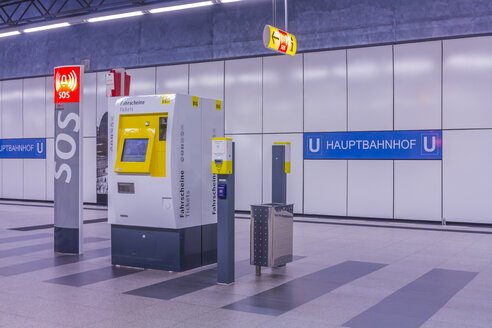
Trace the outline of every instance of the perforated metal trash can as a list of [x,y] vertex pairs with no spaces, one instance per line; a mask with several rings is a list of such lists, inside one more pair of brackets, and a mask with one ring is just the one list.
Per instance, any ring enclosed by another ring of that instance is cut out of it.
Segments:
[[251,221],[250,260],[251,264],[260,267],[277,267],[293,261],[293,204],[274,204],[251,205]]

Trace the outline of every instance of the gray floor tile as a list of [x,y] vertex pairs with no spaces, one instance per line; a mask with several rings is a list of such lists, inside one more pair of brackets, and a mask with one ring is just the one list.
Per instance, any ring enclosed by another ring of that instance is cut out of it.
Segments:
[[110,248],[103,248],[85,252],[84,254],[79,256],[65,255],[54,256],[47,258],[42,259],[14,265],[10,266],[0,267],[0,275],[7,276],[15,275],[30,272],[36,271],[52,267],[60,266],[87,260],[99,257],[106,256],[110,255]]
[[132,274],[134,274],[143,271],[140,269],[136,269],[132,268],[109,266],[111,267],[105,267],[98,269],[77,273],[70,275],[59,277],[54,279],[48,280],[46,282],[66,285],[78,287],[103,281],[117,278]]
[[225,309],[277,316],[293,309],[318,297],[350,282],[373,272],[385,266],[384,264],[364,262],[347,261],[342,263],[290,281],[284,284],[224,307]]
[[441,308],[459,291],[476,276],[477,273],[471,272],[440,269],[434,269],[394,293],[364,312],[344,324],[345,326],[353,328],[374,327],[394,327],[415,328],[419,327],[436,313]]

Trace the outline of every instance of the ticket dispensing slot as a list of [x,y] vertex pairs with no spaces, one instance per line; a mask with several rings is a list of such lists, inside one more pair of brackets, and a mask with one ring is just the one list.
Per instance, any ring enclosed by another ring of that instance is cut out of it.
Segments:
[[168,113],[156,113],[154,114],[134,114],[120,115],[119,122],[118,136],[117,155],[114,171],[118,173],[145,174],[149,174],[153,177],[166,177],[165,156]]

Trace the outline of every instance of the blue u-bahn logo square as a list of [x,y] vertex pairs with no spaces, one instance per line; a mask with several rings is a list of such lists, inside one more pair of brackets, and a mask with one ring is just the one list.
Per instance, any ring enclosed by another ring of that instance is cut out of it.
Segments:
[[321,134],[311,134],[305,138],[304,141],[304,153],[305,157],[314,158],[322,158],[324,152],[323,151],[323,139]]

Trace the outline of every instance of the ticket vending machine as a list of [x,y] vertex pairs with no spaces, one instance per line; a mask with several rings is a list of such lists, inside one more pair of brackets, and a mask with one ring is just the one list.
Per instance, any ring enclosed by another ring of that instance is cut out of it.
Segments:
[[182,271],[217,262],[217,176],[212,173],[212,137],[224,137],[224,112],[221,101],[177,94],[157,95],[124,97],[109,100],[109,142],[108,156],[110,172],[108,182],[108,219],[111,226],[112,261],[113,265],[120,265],[176,271]]

